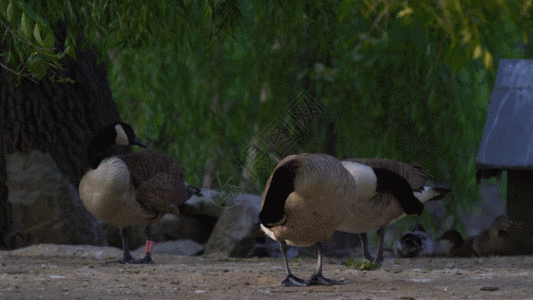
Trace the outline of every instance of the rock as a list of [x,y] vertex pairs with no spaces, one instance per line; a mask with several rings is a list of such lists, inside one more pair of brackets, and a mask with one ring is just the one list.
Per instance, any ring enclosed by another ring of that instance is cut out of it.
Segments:
[[[260,246],[261,247],[263,247],[267,254],[266,256],[270,257],[281,258],[283,257],[281,251],[279,242],[276,241],[265,235],[263,244],[262,242]],[[290,258],[296,257],[299,253],[300,248],[291,246],[287,246],[287,257]],[[307,253],[305,254],[309,254],[313,251],[312,250]],[[314,254],[316,257],[316,248]],[[311,247],[306,247],[309,248]]]
[[[145,236],[145,225],[137,225],[135,226],[129,226],[127,232],[128,242],[130,249],[135,249],[138,247],[144,246],[146,241]],[[103,229],[106,241],[106,245],[122,249],[122,240],[120,236],[119,228],[117,226],[106,224],[102,222],[101,225]]]
[[93,258],[100,260],[106,260],[106,259],[119,257],[122,255],[122,251],[113,247],[107,247],[87,245],[66,245],[44,244],[38,244],[10,251],[10,255],[33,256],[50,256],[54,257],[61,256],[71,256]]
[[154,225],[151,229],[152,235],[155,241],[178,240],[185,240],[189,239],[201,244],[205,244],[208,240],[210,235],[214,228],[218,218],[202,215],[196,215],[192,216],[188,215],[173,215],[167,214],[161,221],[160,223]]
[[230,207],[224,208],[206,245],[206,254],[217,253],[221,253],[228,256],[235,257],[246,257],[253,248],[255,244],[255,237],[252,233],[257,227],[259,223],[258,215],[260,210],[261,197],[256,195],[244,194],[240,194],[241,199],[238,200],[234,206]]
[[49,153],[44,153],[38,150],[34,150],[29,154],[15,153],[7,155],[6,160],[7,180],[6,184],[9,190],[8,201],[12,203],[13,223],[25,232],[24,237],[17,237],[17,246],[23,246],[41,243],[74,244],[94,244],[99,245],[103,244],[102,232],[99,228],[99,223],[85,208],[82,204],[76,189],[60,171],[55,161]]
[[[362,257],[362,253],[360,240],[357,234],[346,233],[346,232],[335,231],[332,237],[328,242],[323,245],[324,255],[328,257]],[[304,253],[313,257],[317,257],[317,249],[316,244],[312,246],[303,248],[297,248],[300,253]],[[370,251],[371,255],[375,256],[375,252]],[[281,254],[278,248],[279,253]]]
[[[188,215],[178,215],[166,214],[159,223],[155,224],[150,228],[151,232],[152,238],[156,243],[172,240],[191,240],[200,244],[205,244],[208,240],[211,233],[217,221],[215,217],[199,215],[192,216]],[[131,249],[134,249],[145,245],[145,225],[128,227],[128,238]],[[103,224],[106,234],[107,244],[118,248],[122,248],[122,240],[121,240],[118,227],[110,225]]]
[[[192,240],[179,240],[175,241],[168,241],[154,244],[154,254],[184,255],[193,256],[200,255],[204,251],[204,247],[200,244]],[[143,246],[135,250],[134,253],[145,254],[145,247]]]
[[220,192],[213,190],[204,188],[200,190],[205,197],[200,197],[194,196],[182,205],[180,209],[180,215],[197,215],[208,216],[218,218],[222,212],[224,208],[221,204],[223,200],[224,194]]

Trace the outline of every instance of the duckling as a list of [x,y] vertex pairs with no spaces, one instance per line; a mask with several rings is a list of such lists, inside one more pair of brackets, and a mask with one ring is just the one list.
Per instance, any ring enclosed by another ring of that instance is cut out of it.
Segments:
[[453,257],[466,257],[479,256],[474,249],[473,242],[475,237],[471,237],[465,240],[463,238],[461,234],[457,230],[453,229],[454,230],[449,230],[445,231],[443,235],[435,241],[439,242],[443,240],[448,240],[451,245],[448,251],[448,256]]
[[426,257],[433,257],[435,254],[435,247],[433,239],[431,237],[425,230],[421,224],[417,224],[413,230],[403,235],[399,240],[394,243],[393,248],[394,253],[396,258]]
[[473,246],[476,253],[481,256],[504,255],[511,255],[511,242],[510,238],[509,227],[510,227],[516,224],[505,215],[501,215],[496,218],[488,229],[484,231],[474,239]]
[[496,255],[510,255],[512,251],[509,227],[515,225],[514,221],[509,220],[507,216],[501,215],[494,220],[490,227],[478,235],[464,240],[461,235],[457,230],[448,230],[436,241],[447,240],[452,244],[447,255],[454,257],[489,256]]
[[[267,182],[262,198],[261,209],[259,216],[262,230],[270,237],[280,243],[280,248],[284,259],[287,272],[287,276],[281,283],[285,286],[330,285],[344,284],[342,282],[326,278],[322,274],[323,249],[322,244],[328,241],[336,229],[348,216],[352,210],[353,200],[357,195],[357,189],[354,179],[337,159],[329,155],[304,153],[288,156],[280,161]],[[287,256],[287,244],[300,247],[304,247],[316,244],[318,248],[318,256],[316,268],[309,280],[303,280],[293,275],[289,267]]]
[[[188,185],[184,180],[184,172],[173,158],[148,150],[118,156],[114,156],[109,153],[109,145],[137,145],[146,148],[134,132],[129,124],[122,122],[116,122],[104,128],[90,141],[87,151],[87,156],[91,169],[85,174],[80,182],[79,189],[80,198],[89,212],[102,221],[119,227],[123,245],[123,257],[118,263],[153,263],[151,256],[154,243],[151,238],[150,231],[150,226],[160,221],[166,213],[179,214],[179,206],[193,195],[202,196],[199,189]],[[131,255],[127,237],[127,227],[133,225],[146,225],[145,231],[146,237],[146,254],[143,259],[135,261]]]
[[[383,261],[383,249],[385,228],[400,220],[407,214],[421,215],[424,207],[423,202],[442,199],[452,189],[424,186],[425,181],[431,176],[426,170],[416,163],[408,164],[382,158],[353,158],[342,160],[342,163],[354,178],[359,190],[358,198],[354,200],[354,208],[350,217],[340,226],[338,230],[351,233],[357,233],[361,236],[363,254],[365,258],[379,264]],[[378,246],[375,259],[369,254],[367,237],[366,233],[378,229]]]

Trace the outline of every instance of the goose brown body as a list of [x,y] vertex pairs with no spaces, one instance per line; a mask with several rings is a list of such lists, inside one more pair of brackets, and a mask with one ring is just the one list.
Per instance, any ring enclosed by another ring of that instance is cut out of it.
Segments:
[[407,214],[421,214],[423,210],[423,202],[440,199],[450,192],[450,189],[424,186],[425,181],[432,176],[426,170],[416,163],[406,164],[389,159],[377,158],[353,158],[342,160],[342,163],[354,178],[359,192],[358,198],[353,200],[352,213],[350,217],[337,228],[341,231],[360,234],[364,256],[369,260],[373,260],[368,251],[366,233],[371,231],[378,230],[379,244],[375,261],[379,263],[382,259],[384,232],[384,228],[389,226],[401,219]]
[[[154,243],[151,239],[149,227],[158,222],[168,213],[179,214],[179,206],[194,194],[202,196],[199,189],[188,185],[184,180],[183,171],[175,160],[168,156],[147,150],[118,156],[113,154],[110,145],[138,145],[146,148],[134,132],[129,124],[122,122],[117,122],[104,127],[90,142],[87,150],[87,159],[91,168],[82,178],[79,188],[80,198],[87,209],[97,218],[106,223],[119,226],[123,245],[124,258],[118,262],[125,263],[153,263],[151,256]],[[127,227],[132,225],[146,225],[145,231],[146,237],[146,257],[136,262],[131,255],[127,237]]]
[[[286,286],[302,286],[316,284],[331,285],[343,283],[330,279],[324,278],[322,274],[322,243],[327,242],[337,228],[350,214],[354,204],[353,200],[357,195],[357,189],[354,179],[336,158],[323,154],[311,154],[305,153],[286,157],[277,166],[268,181],[262,199],[260,217],[262,230],[273,239],[279,242],[286,266],[287,276],[281,283]],[[305,281],[294,276],[290,270],[287,257],[287,244],[297,246],[308,246],[316,244],[318,249],[317,265],[315,271],[309,280]]]
[[191,197],[190,193],[185,183],[182,169],[172,158],[149,150],[145,150],[122,156],[111,157],[100,164],[97,169],[89,170],[82,179],[79,190],[82,202],[92,214],[103,222],[121,227],[136,225],[151,225],[158,222],[166,213],[179,214],[179,206]]
[[410,185],[414,196],[418,201],[423,202],[433,200],[450,191],[446,189],[436,189],[424,186],[425,180],[430,177],[429,173],[417,164],[407,164],[388,159],[376,158],[354,158],[350,159],[342,160],[342,163],[355,179],[359,192],[359,197],[354,203],[352,214],[339,228],[340,231],[355,233],[364,233],[376,230],[380,228],[389,226],[403,218],[406,214],[399,201],[396,196],[387,191],[380,191],[376,183],[377,179],[372,168],[385,168],[403,177]]
[[417,163],[405,163],[396,161],[391,159],[383,158],[349,158],[342,161],[349,161],[359,163],[374,168],[385,168],[390,170],[396,173],[406,179],[409,183],[413,191],[420,191],[420,188],[424,186],[426,180],[432,178],[432,175],[425,169]]
[[[272,238],[278,241],[283,241],[290,245],[305,247],[318,242],[327,242],[337,228],[350,214],[352,208],[355,204],[352,199],[356,197],[357,192],[354,180],[338,160],[330,156],[321,154],[305,154],[292,155],[285,158],[279,163],[277,168],[288,161],[297,160],[300,164],[294,182],[294,191],[290,193],[286,199],[284,209],[286,220],[285,224],[269,228],[262,225],[262,229]],[[261,206],[263,208],[272,179],[272,175],[267,183],[262,199]]]

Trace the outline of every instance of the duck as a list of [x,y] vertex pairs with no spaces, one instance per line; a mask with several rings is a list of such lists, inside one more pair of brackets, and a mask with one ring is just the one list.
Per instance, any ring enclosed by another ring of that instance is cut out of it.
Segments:
[[[359,234],[361,239],[363,256],[370,261],[380,265],[383,260],[383,252],[385,228],[393,224],[407,215],[421,215],[424,208],[423,202],[440,200],[453,190],[442,187],[434,187],[424,186],[425,181],[432,176],[417,163],[404,163],[385,158],[351,158],[340,161],[354,178],[358,187],[358,196],[354,201],[352,214],[337,230],[345,232]],[[378,239],[378,246],[375,257],[371,256],[368,250],[367,233],[377,229]]]
[[448,256],[455,257],[487,256],[500,255],[509,255],[513,253],[512,241],[510,235],[509,228],[517,224],[505,215],[499,215],[492,223],[490,227],[479,234],[473,237],[468,238],[464,240],[461,234],[455,229],[447,230],[437,241],[447,240],[450,242],[451,246],[448,252]]
[[512,251],[511,248],[511,243],[512,244],[509,230],[512,225],[513,227],[516,223],[508,218],[506,215],[500,215],[494,220],[489,228],[481,233],[474,239],[473,246],[476,253],[480,256],[506,255],[510,255]]
[[459,232],[455,229],[451,229],[444,232],[444,234],[435,241],[438,242],[445,240],[449,241],[450,245],[451,245],[448,251],[447,255],[451,257],[466,257],[479,256],[474,249],[473,243],[474,241],[474,237],[471,237],[465,240]]
[[431,257],[435,256],[435,245],[433,240],[430,235],[426,232],[424,228],[421,224],[417,224],[412,231],[404,234],[399,240],[394,243],[393,247],[393,251],[396,258],[402,258],[425,257]]
[[[307,153],[288,155],[278,163],[267,182],[262,197],[259,217],[261,229],[271,238],[279,242],[287,273],[286,277],[282,282],[282,286],[335,285],[343,284],[344,282],[325,278],[322,271],[323,251],[323,243],[329,241],[337,227],[349,216],[353,203],[352,199],[357,197],[357,188],[353,178],[339,160],[327,154]],[[287,245],[299,247],[306,247],[316,244],[318,256],[315,269],[309,280],[304,280],[297,277],[290,271],[287,255]]]
[[[118,226],[123,246],[123,258],[117,262],[124,263],[153,264],[152,255],[154,244],[150,232],[150,227],[161,220],[166,213],[179,215],[179,206],[194,195],[203,196],[199,189],[188,185],[184,179],[184,171],[173,158],[150,150],[145,150],[123,155],[113,155],[110,150],[110,146],[117,145],[136,145],[146,148],[129,124],[119,121],[106,126],[92,138],[87,148],[87,157],[90,167],[81,180],[79,186],[80,199],[88,211],[98,219],[105,223]],[[145,225],[146,244],[145,249],[145,257],[137,261],[132,257],[128,243],[127,234],[128,227],[134,225]]]

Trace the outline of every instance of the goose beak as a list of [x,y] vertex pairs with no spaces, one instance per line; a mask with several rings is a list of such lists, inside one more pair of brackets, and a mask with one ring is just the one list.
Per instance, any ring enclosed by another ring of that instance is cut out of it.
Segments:
[[132,142],[131,140],[131,145],[136,145],[140,146],[144,148],[148,148],[147,147],[136,135]]

